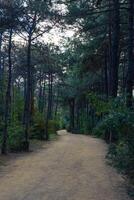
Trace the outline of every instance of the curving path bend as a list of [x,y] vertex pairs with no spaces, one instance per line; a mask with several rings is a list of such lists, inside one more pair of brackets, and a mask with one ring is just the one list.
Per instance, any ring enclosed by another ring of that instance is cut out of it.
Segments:
[[38,151],[27,154],[29,155],[19,156],[10,160],[7,166],[0,167],[0,200],[127,200],[129,199],[125,192],[124,181],[122,177],[118,174],[117,174],[116,170],[106,164],[105,156],[107,149],[107,145],[101,140],[93,138],[88,136],[78,135],[69,134],[64,130],[58,132],[59,138],[57,141],[46,144],[40,149]]

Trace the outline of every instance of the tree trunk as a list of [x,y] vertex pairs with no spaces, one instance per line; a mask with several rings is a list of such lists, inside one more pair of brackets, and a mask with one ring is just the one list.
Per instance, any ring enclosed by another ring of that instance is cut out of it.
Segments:
[[133,46],[134,39],[133,41],[134,37],[134,27],[133,29],[134,23],[134,2],[133,0],[129,0],[129,33],[128,50],[128,72],[127,85],[126,89],[127,97],[127,107],[132,107],[133,101],[133,88],[134,72],[134,57],[133,59],[134,53],[134,44]]
[[109,95],[108,86],[108,64],[107,59],[108,61],[107,48],[105,51],[105,65],[104,69],[105,79],[105,93],[107,100]]
[[2,119],[3,115],[3,101],[4,103],[3,98],[3,80],[2,82],[3,77],[2,62],[2,32],[0,32],[0,105],[1,103],[0,108],[0,119]]
[[[4,33],[0,32],[0,84],[1,84],[2,74],[2,66],[1,59],[1,55],[2,51],[1,53],[2,48],[1,50],[2,44],[2,34]],[[0,86],[1,88],[1,85]]]
[[58,87],[56,100],[55,111],[55,118],[57,116],[58,108],[59,104],[58,106],[59,100],[59,87]]
[[9,39],[8,55],[8,79],[7,88],[5,100],[5,111],[4,115],[5,113],[4,120],[4,128],[2,142],[2,148],[1,150],[2,154],[7,154],[7,146],[8,132],[7,132],[9,117],[9,113],[11,101],[11,91],[12,75],[12,62],[11,58],[12,42],[12,29],[11,27]]
[[31,99],[32,101],[31,96],[32,87],[31,76],[31,35],[29,35],[28,45],[27,54],[27,84],[26,91],[25,106],[24,111],[25,115],[24,113],[25,120],[24,118],[25,131],[25,135],[24,150],[27,151],[29,150],[29,130],[31,118]]
[[42,74],[40,69],[40,73],[39,84],[39,91],[38,104],[38,109],[41,114],[42,112],[42,96],[43,98],[42,91]]
[[75,126],[75,99],[73,98],[69,100],[70,112],[70,130],[73,130]]
[[50,119],[51,121],[52,117],[52,93],[53,93],[52,89],[53,81],[53,77],[52,72],[49,72],[49,76],[48,77],[49,81],[48,88],[48,103],[47,112],[46,121],[45,132],[45,136],[46,138],[44,139],[49,140],[48,125]]
[[120,32],[120,5],[119,0],[113,0],[113,14],[112,31],[112,40],[111,53],[111,57],[110,74],[110,95],[111,97],[115,97],[117,96],[118,88],[118,75],[119,59],[119,48]]
[[26,97],[27,85],[27,81],[25,75],[24,77],[24,91],[23,95],[24,99],[24,106],[23,119],[23,125],[25,125],[25,113],[26,115],[25,111],[26,113],[25,105],[26,107],[25,100],[26,102]]
[[46,80],[46,76],[45,76],[43,85],[43,89],[42,96],[43,94],[42,101],[42,114],[43,112],[45,116],[46,101],[46,82],[45,84]]

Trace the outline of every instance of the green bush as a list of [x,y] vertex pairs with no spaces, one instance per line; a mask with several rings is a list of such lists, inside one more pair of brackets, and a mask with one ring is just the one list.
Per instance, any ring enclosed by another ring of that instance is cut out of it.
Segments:
[[99,111],[103,113],[102,118],[99,120],[96,126],[93,130],[93,134],[97,136],[97,137],[101,137],[110,143],[109,147],[108,158],[111,159],[113,165],[117,167],[120,171],[121,172],[127,175],[133,184],[134,184],[134,112],[126,108],[122,100],[121,102],[118,98],[113,101],[110,102],[108,107],[107,108],[107,112],[104,108],[106,106],[103,106],[103,109],[104,113],[99,106]]
[[30,139],[37,139],[42,140],[44,139],[45,127],[45,123],[43,115],[39,113],[38,113],[34,116],[33,123],[33,124],[30,130]]
[[48,133],[51,134],[57,134],[57,132],[60,126],[59,125],[58,121],[54,120],[49,120],[48,125]]
[[[42,114],[38,113],[34,116],[33,123],[33,124],[30,130],[30,137],[31,139],[35,139],[44,140],[45,136],[45,127],[46,123],[44,119],[44,116]],[[58,121],[54,120],[49,120],[48,123],[48,133],[51,134],[56,134],[57,130],[59,129],[59,125]]]
[[[129,177],[132,183],[134,184],[134,142],[133,145],[131,144],[127,141],[121,141],[117,144],[111,144],[109,148],[109,151],[107,157],[111,160],[113,165],[119,169],[120,171],[121,172]],[[134,140],[134,135],[132,139]]]
[[101,137],[105,139],[107,138],[107,133],[110,138],[110,134],[112,134],[111,136],[111,140],[115,142],[119,140],[120,139],[126,138],[127,139],[134,131],[134,113],[127,111],[123,112],[112,112],[107,115],[104,116],[106,117],[103,117],[102,121],[98,122],[97,126],[93,129],[93,133],[97,136]]
[[111,144],[109,148],[108,157],[109,158],[113,161],[114,166],[115,166],[119,169],[124,173],[125,173],[125,169],[129,168],[128,167],[128,162],[125,162],[129,160],[129,148],[128,144],[127,144],[124,142],[119,142],[119,144]]
[[23,150],[24,136],[24,131],[23,127],[19,124],[15,124],[17,123],[13,124],[11,124],[13,125],[8,128],[8,146],[9,150],[14,152],[19,151],[23,151],[24,149]]

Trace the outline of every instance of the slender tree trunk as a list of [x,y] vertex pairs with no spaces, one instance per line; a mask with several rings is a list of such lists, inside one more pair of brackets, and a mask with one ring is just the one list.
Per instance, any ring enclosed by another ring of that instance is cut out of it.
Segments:
[[[122,69],[122,95],[125,96],[125,91],[126,93],[125,89],[126,91],[126,70],[127,72],[126,67],[126,55],[124,55],[124,59]],[[124,52],[124,54],[125,54],[125,53]]]
[[24,78],[24,95],[23,93],[24,97],[24,106],[23,119],[23,125],[25,125],[25,119],[26,111],[26,107],[25,109],[26,103],[25,104],[26,100],[26,95],[27,85],[27,81],[25,75]]
[[31,68],[31,85],[30,83],[31,87],[30,85],[31,89],[31,91],[30,98],[31,96],[30,101],[30,126],[33,122],[33,118],[35,110],[34,105],[35,107],[34,97],[35,85],[35,81],[33,77],[33,72],[34,70],[32,65]]
[[45,113],[46,103],[46,82],[45,84],[46,80],[46,75],[44,79],[43,89],[42,96],[43,94],[42,107],[42,113],[46,114]]
[[4,120],[4,109],[5,95],[5,88],[4,87],[5,83],[4,85],[5,81],[5,58],[6,57],[2,56],[2,61],[1,76],[1,84],[0,88],[1,94],[1,107],[2,105],[1,110],[1,118],[3,122]]
[[118,88],[118,75],[119,59],[119,48],[120,32],[120,5],[119,0],[113,0],[113,10],[114,8],[113,15],[113,22],[112,26],[113,24],[112,31],[112,39],[111,54],[111,58],[110,73],[111,77],[110,78],[110,95],[111,97],[115,97],[117,96]]
[[2,154],[7,154],[7,146],[8,132],[7,132],[9,117],[9,113],[11,102],[11,91],[12,75],[12,62],[11,58],[12,42],[12,29],[11,27],[9,39],[8,55],[8,79],[7,88],[5,100],[5,108],[4,127],[3,135],[2,144],[2,148],[1,150]]
[[134,51],[133,53],[134,49],[134,27],[133,29],[134,23],[134,2],[133,0],[129,0],[129,33],[128,50],[128,75],[126,91],[127,95],[127,107],[132,107],[133,101],[133,92],[134,70]]
[[80,127],[80,109],[79,102],[77,102],[76,111],[76,120],[77,128],[79,131]]
[[56,100],[55,111],[55,118],[57,115],[58,108],[59,98],[59,87],[58,87]]
[[52,119],[53,117],[53,75],[51,71],[50,78],[50,100],[49,98],[50,104],[50,114],[49,119]]
[[107,100],[109,95],[108,86],[108,64],[107,60],[108,60],[107,50],[105,50],[105,65],[104,69],[105,79],[105,93]]
[[70,129],[73,130],[75,126],[75,99],[73,98],[69,100],[70,112]]
[[[1,84],[2,74],[2,64],[1,60],[2,56],[1,57],[2,51],[2,34],[4,33],[0,32],[0,84]],[[1,88],[1,85],[0,86]]]
[[3,102],[3,80],[2,82],[3,77],[3,73],[1,72],[3,72],[2,67],[2,32],[0,32],[0,104],[1,102],[0,111],[0,118],[4,117],[3,116],[3,111],[2,107],[4,106],[2,106]]
[[50,119],[51,121],[52,117],[52,93],[53,93],[52,89],[53,81],[52,72],[49,72],[49,76],[48,77],[49,81],[48,88],[48,103],[47,112],[46,121],[45,132],[45,136],[46,138],[44,139],[49,140],[48,125]]
[[26,91],[25,106],[24,110],[25,116],[24,122],[25,128],[25,137],[24,150],[28,151],[29,149],[29,130],[31,118],[31,99],[32,101],[31,96],[32,87],[31,76],[31,35],[29,35],[28,45],[27,54],[27,84]]
[[42,111],[42,74],[40,69],[40,73],[39,84],[39,92],[38,103],[38,107],[40,114]]

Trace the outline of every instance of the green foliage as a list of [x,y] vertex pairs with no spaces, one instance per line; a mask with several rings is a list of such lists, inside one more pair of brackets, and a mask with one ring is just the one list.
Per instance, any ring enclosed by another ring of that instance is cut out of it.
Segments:
[[125,138],[127,139],[130,134],[133,133],[134,129],[134,114],[133,112],[125,111],[120,112],[111,111],[110,113],[104,116],[100,122],[99,121],[97,125],[93,130],[94,134],[104,137],[104,136],[107,131],[111,131],[113,134],[117,134],[113,137],[115,137],[117,141],[120,138]]
[[[22,125],[17,121],[13,121],[15,122],[12,122],[10,126],[8,128],[8,147],[9,151],[14,152],[23,151],[24,149],[24,145],[23,147],[24,141],[24,129]],[[0,133],[1,133],[0,138],[0,147],[2,143],[2,133],[4,128],[4,124],[1,124]]]
[[39,113],[37,113],[34,115],[33,124],[33,125],[30,130],[30,138],[33,139],[37,139],[42,140],[44,139],[45,127],[45,123],[43,115]]
[[98,95],[90,94],[89,96],[91,105],[92,105],[95,111],[95,115],[101,116],[98,121],[96,125],[93,129],[92,133],[98,137],[100,137],[104,139],[108,142],[110,142],[109,151],[107,157],[111,160],[112,164],[116,167],[123,173],[129,176],[130,180],[134,183],[134,130],[134,112],[127,109],[124,103],[124,99],[118,98],[109,100],[108,102],[104,101],[97,96]]
[[116,144],[111,144],[109,148],[109,151],[107,156],[110,160],[111,159],[113,165],[119,169],[120,171],[121,172],[128,176],[133,184],[134,182],[134,151],[134,134],[132,138],[131,136],[131,140],[133,140],[133,142],[128,140],[125,141],[121,140]]
[[86,117],[88,116],[82,116],[80,120],[81,121],[80,130],[79,128],[79,133],[83,134],[87,134],[85,135],[90,134],[91,134],[91,128],[92,130],[91,126],[92,128],[91,119],[89,118]]
[[91,93],[88,93],[87,98],[88,98],[91,105],[95,110],[97,115],[106,114],[112,111],[117,112],[127,111],[127,109],[125,105],[125,97],[124,99],[121,95],[121,97],[114,98],[114,99],[112,98],[108,100],[107,100],[105,96],[99,95],[93,92],[89,92]]
[[56,134],[59,128],[59,122],[55,120],[49,120],[48,125],[48,132],[51,136],[51,134]]
[[88,98],[90,103],[92,106],[96,111],[96,113],[98,116],[104,113],[107,113],[110,107],[110,102],[104,101],[105,100],[99,97],[99,96],[94,93],[90,93],[87,95],[87,99]]
[[123,172],[125,171],[123,170],[128,168],[128,162],[125,161],[128,160],[129,160],[129,149],[128,144],[125,144],[127,143],[121,141],[121,143],[120,141],[117,145],[115,144],[111,144],[109,148],[108,156],[107,157],[111,159],[112,159],[114,166],[115,166]]
[[[46,122],[45,122],[43,114],[39,113],[36,113],[33,120],[33,125],[30,130],[30,137],[31,139],[35,139],[44,140],[45,136],[45,126]],[[59,128],[59,122],[55,120],[49,120],[48,125],[48,133],[49,135],[56,134],[56,133]]]
[[18,123],[14,123],[9,127],[8,132],[8,144],[9,150],[15,152],[19,151],[23,151],[24,149],[23,150],[24,135],[24,130],[22,126],[23,125],[21,125]]
[[12,113],[11,113],[13,120],[21,121],[23,116],[24,102],[23,96],[22,95],[20,91],[16,88],[14,88],[14,102],[12,104]]

